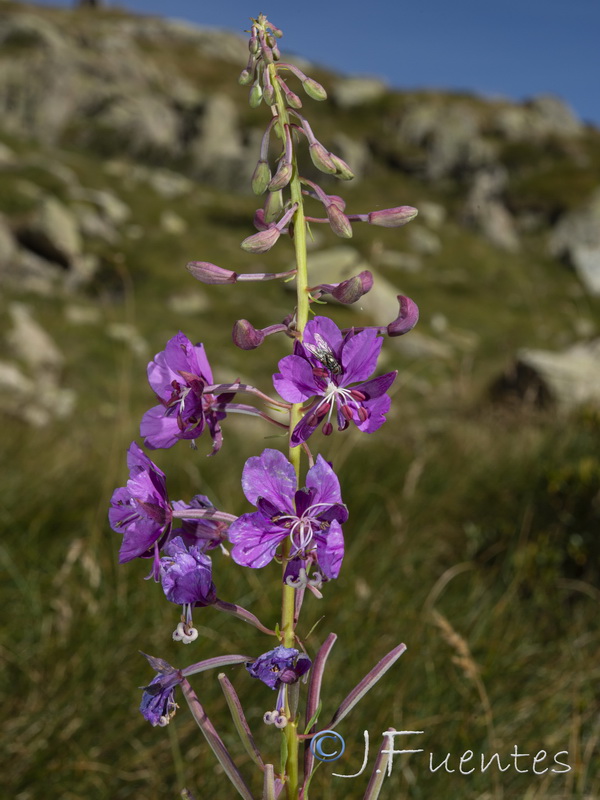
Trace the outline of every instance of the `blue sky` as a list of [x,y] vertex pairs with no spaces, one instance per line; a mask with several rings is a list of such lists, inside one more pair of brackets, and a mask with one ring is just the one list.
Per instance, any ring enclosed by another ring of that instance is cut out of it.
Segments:
[[[423,87],[471,91],[488,96],[502,96],[518,100],[546,92],[562,97],[581,119],[600,125],[600,0],[500,0],[422,0],[404,3],[400,0],[304,0],[277,2],[258,0],[220,0],[216,2],[175,0],[120,0],[118,5],[140,13],[158,14],[241,32],[248,27],[249,18],[263,12],[285,32],[281,48],[346,73],[375,75],[385,78],[391,86],[402,88]],[[74,5],[66,0],[42,0],[44,5]]]

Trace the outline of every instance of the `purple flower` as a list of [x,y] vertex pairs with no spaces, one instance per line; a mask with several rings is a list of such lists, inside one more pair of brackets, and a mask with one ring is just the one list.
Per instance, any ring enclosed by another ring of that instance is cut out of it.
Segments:
[[204,387],[213,383],[213,375],[202,344],[193,345],[183,333],[180,332],[167,343],[165,350],[157,354],[148,367],[148,380],[161,403],[145,413],[141,421],[140,432],[145,441],[145,445],[151,449],[172,447],[179,439],[198,439],[207,425],[213,441],[213,454],[219,450],[222,440],[220,422],[226,415],[222,406],[232,395],[215,396],[204,392]]
[[274,649],[263,654],[253,661],[246,664],[247,669],[251,676],[260,680],[272,689],[279,689],[283,684],[287,685],[296,683],[300,677],[306,673],[311,667],[311,660],[306,654],[300,653],[296,648],[288,648],[280,645]]
[[293,354],[285,357],[279,363],[280,372],[273,376],[274,385],[281,397],[291,403],[301,403],[315,396],[322,398],[310,407],[292,433],[291,442],[294,446],[306,441],[322,421],[324,434],[331,434],[333,427],[330,420],[336,406],[338,430],[345,430],[351,420],[363,432],[372,433],[385,422],[385,416],[391,405],[390,397],[386,393],[397,375],[396,371],[368,380],[376,368],[382,342],[376,330],[367,328],[357,333],[351,330],[344,335],[332,320],[324,317],[316,317],[307,323],[302,342],[295,341]]
[[154,726],[166,726],[174,715],[178,707],[174,699],[175,687],[182,682],[182,675],[180,671],[175,669],[162,659],[146,656],[151,665],[158,673],[149,685],[145,686],[140,707],[141,714]]
[[[229,538],[233,545],[232,557],[238,564],[254,568],[263,567],[273,559],[280,544],[289,537],[291,543],[289,555],[292,561],[304,561],[305,575],[315,562],[326,579],[337,578],[345,550],[341,525],[348,517],[347,507],[342,503],[339,481],[330,465],[319,454],[315,465],[308,471],[305,488],[297,490],[295,469],[281,452],[267,448],[261,456],[248,458],[243,471],[242,486],[246,497],[259,510],[241,516],[230,525]],[[319,573],[317,583],[322,579]]]
[[109,522],[114,531],[123,535],[123,540],[119,553],[119,562],[123,563],[138,557],[157,557],[158,550],[167,538],[172,523],[172,512],[167,495],[165,475],[143,452],[136,443],[132,442],[128,451],[127,462],[130,472],[130,476],[126,487],[117,488],[112,495],[109,512]]
[[[195,546],[203,552],[213,549],[222,544],[226,536],[227,523],[220,520],[206,519],[180,519],[181,527],[172,529],[170,540],[180,536],[186,546]],[[205,495],[195,495],[189,504],[182,501],[173,501],[172,508],[180,516],[182,512],[188,509],[216,510],[214,506]]]
[[180,605],[201,607],[214,603],[216,599],[216,590],[212,578],[212,565],[210,557],[204,554],[200,547],[194,546],[187,547],[181,537],[175,537],[168,542],[164,549],[164,556],[160,558],[160,578],[165,595],[169,601]]

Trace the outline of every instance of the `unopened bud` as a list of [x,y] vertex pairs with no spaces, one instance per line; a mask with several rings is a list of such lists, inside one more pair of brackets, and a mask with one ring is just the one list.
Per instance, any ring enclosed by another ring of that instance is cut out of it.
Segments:
[[268,188],[270,192],[274,192],[279,191],[289,184],[292,176],[292,167],[291,163],[282,160],[275,174],[269,183]]
[[338,196],[332,195],[328,195],[330,203],[335,205],[342,211],[344,211],[346,206],[346,201],[342,198]]
[[338,171],[330,157],[329,152],[317,140],[309,146],[310,156],[314,165],[321,171],[327,174],[334,174]]
[[409,222],[416,217],[418,213],[418,209],[408,206],[398,207],[374,211],[368,214],[368,223],[384,227],[399,227]]
[[257,36],[251,36],[248,43],[249,50],[252,55],[257,55],[259,51],[259,41]]
[[263,217],[264,221],[268,224],[280,218],[284,206],[283,195],[281,191],[270,191],[267,196],[264,207]]
[[232,336],[234,344],[242,350],[250,350],[255,349],[261,345],[265,337],[263,331],[256,329],[248,320],[242,319],[235,322],[233,327]]
[[253,75],[252,71],[248,69],[244,69],[240,74],[238,81],[241,85],[249,85],[253,79]]
[[264,230],[259,232],[248,237],[242,241],[241,246],[247,252],[256,254],[266,252],[272,248],[280,236],[280,230],[274,225]]
[[253,192],[258,195],[264,193],[271,179],[271,172],[268,163],[265,161],[259,160],[252,176],[251,183]]
[[255,108],[259,106],[262,100],[263,92],[261,86],[256,82],[252,87],[250,91],[249,98],[249,103],[252,108]]
[[330,152],[330,158],[337,170],[336,175],[337,178],[343,180],[351,180],[355,177],[354,174],[346,162],[338,156]]
[[326,91],[322,85],[316,81],[310,78],[306,78],[302,83],[303,88],[308,96],[317,101],[323,101],[327,99],[327,95]]
[[417,304],[406,296],[399,295],[397,298],[399,302],[399,314],[397,318],[387,326],[387,332],[389,336],[399,336],[404,334],[411,330],[417,324],[419,317],[419,312]]
[[371,271],[365,270],[358,275],[351,277],[341,283],[331,291],[332,296],[341,303],[346,304],[350,304],[355,302],[365,294],[370,291],[373,285],[373,277]]
[[342,238],[351,238],[353,234],[351,223],[346,215],[341,211],[337,205],[332,204],[327,207],[326,211],[330,226],[336,235]]
[[271,106],[275,103],[276,99],[275,93],[272,85],[269,83],[264,86],[263,95],[264,100],[267,105]]
[[272,52],[274,61],[279,61],[281,58],[281,53],[279,48],[277,44],[275,42],[272,48]]
[[286,93],[286,101],[288,106],[296,110],[302,108],[302,102],[299,96],[288,88],[288,90]]
[[209,262],[192,261],[186,265],[186,269],[198,280],[206,284],[232,284],[236,282],[238,277],[236,272],[220,267]]

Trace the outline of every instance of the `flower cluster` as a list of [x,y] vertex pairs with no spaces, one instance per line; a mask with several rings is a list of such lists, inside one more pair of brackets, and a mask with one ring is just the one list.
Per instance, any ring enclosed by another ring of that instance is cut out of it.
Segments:
[[[249,674],[277,692],[275,707],[265,713],[264,721],[284,730],[286,759],[298,766],[297,709],[301,678],[309,680],[305,735],[313,735],[321,704],[319,695],[324,665],[336,635],[330,634],[312,662],[299,635],[298,621],[306,593],[322,599],[322,587],[340,576],[345,547],[343,529],[350,516],[332,463],[311,449],[317,427],[326,436],[351,428],[370,435],[381,428],[391,407],[390,391],[398,371],[380,372],[378,362],[385,338],[407,334],[418,322],[418,308],[412,299],[398,295],[399,315],[392,322],[341,329],[324,314],[309,319],[310,305],[329,295],[342,304],[353,304],[372,289],[374,278],[369,269],[336,284],[310,282],[306,256],[306,223],[326,223],[338,237],[350,238],[356,222],[390,228],[403,226],[418,213],[410,205],[349,214],[344,200],[298,172],[298,148],[306,147],[313,165],[329,179],[351,180],[351,168],[318,139],[303,112],[301,99],[288,85],[288,78],[298,80],[309,99],[325,100],[326,90],[294,65],[282,61],[277,43],[282,33],[261,14],[251,25],[248,63],[239,80],[249,87],[252,107],[265,103],[270,112],[252,179],[253,192],[266,198],[254,215],[255,232],[243,240],[241,247],[251,253],[264,253],[286,236],[295,240],[296,268],[282,273],[245,273],[202,261],[188,262],[189,273],[207,285],[237,286],[246,282],[296,278],[296,306],[283,320],[259,329],[244,318],[233,324],[233,342],[244,351],[258,348],[268,336],[281,333],[294,345],[280,360],[271,381],[280,399],[242,381],[216,382],[203,343],[194,343],[180,330],[147,365],[148,381],[157,401],[141,418],[140,434],[148,450],[170,449],[183,439],[195,450],[206,431],[210,456],[222,452],[229,414],[245,414],[286,432],[287,454],[271,447],[246,460],[240,480],[244,495],[254,509],[238,516],[214,507],[206,495],[196,494],[190,502],[169,500],[165,473],[132,441],[127,458],[129,480],[113,492],[109,513],[110,526],[123,537],[118,557],[121,564],[140,558],[153,560],[150,575],[161,587],[168,601],[183,608],[173,639],[189,644],[199,636],[192,619],[192,609],[209,606],[254,626],[261,634],[276,638],[277,645],[253,659],[243,655],[220,655],[179,670],[162,660],[147,656],[157,674],[143,690],[140,712],[154,726],[165,726],[176,711],[175,691],[178,686],[223,769],[243,797],[251,796],[234,762],[187,680],[191,674],[244,663]],[[220,600],[213,578],[211,552],[221,552],[224,564],[259,570],[277,562],[282,598],[281,622],[269,628],[244,606]],[[302,788],[295,767],[275,780],[272,765],[265,765],[253,740],[236,692],[224,673],[218,676],[237,730],[247,750],[264,773],[264,797],[275,797],[285,782],[288,800],[306,797],[314,761],[308,751]],[[401,644],[384,657],[339,707],[331,724],[336,724],[404,651]],[[305,207],[306,203],[320,208],[313,216]]]

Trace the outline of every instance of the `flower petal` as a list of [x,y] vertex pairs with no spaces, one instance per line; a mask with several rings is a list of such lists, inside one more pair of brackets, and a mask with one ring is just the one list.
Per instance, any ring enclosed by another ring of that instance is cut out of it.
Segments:
[[341,526],[334,520],[327,532],[322,532],[315,534],[318,563],[325,576],[329,579],[334,579],[338,577],[340,571],[344,553],[344,540]]
[[231,554],[233,559],[237,564],[253,568],[259,568],[264,566],[272,560],[279,544],[287,537],[288,533],[286,529],[277,528],[259,512],[244,514],[231,524],[228,534],[233,546]]
[[372,329],[367,329],[353,336],[345,342],[342,352],[342,366],[344,370],[343,381],[344,386],[357,381],[364,381],[372,375],[376,368],[378,359],[383,343],[383,339],[377,336],[377,332]]
[[342,502],[340,486],[338,478],[329,463],[319,454],[317,458],[314,466],[309,469],[306,479],[306,486],[309,488],[314,488],[316,491],[312,504],[327,503],[334,504]]
[[268,500],[279,509],[289,513],[293,512],[293,499],[296,488],[297,481],[294,467],[281,452],[273,449],[265,449],[260,456],[249,458],[244,466],[242,478],[242,487],[245,495],[250,502],[256,506],[259,496]]
[[288,402],[297,403],[303,402],[313,396],[321,393],[315,380],[311,365],[303,357],[296,355],[289,355],[280,360],[278,365],[280,372],[273,375],[273,382],[276,390],[282,398]]

